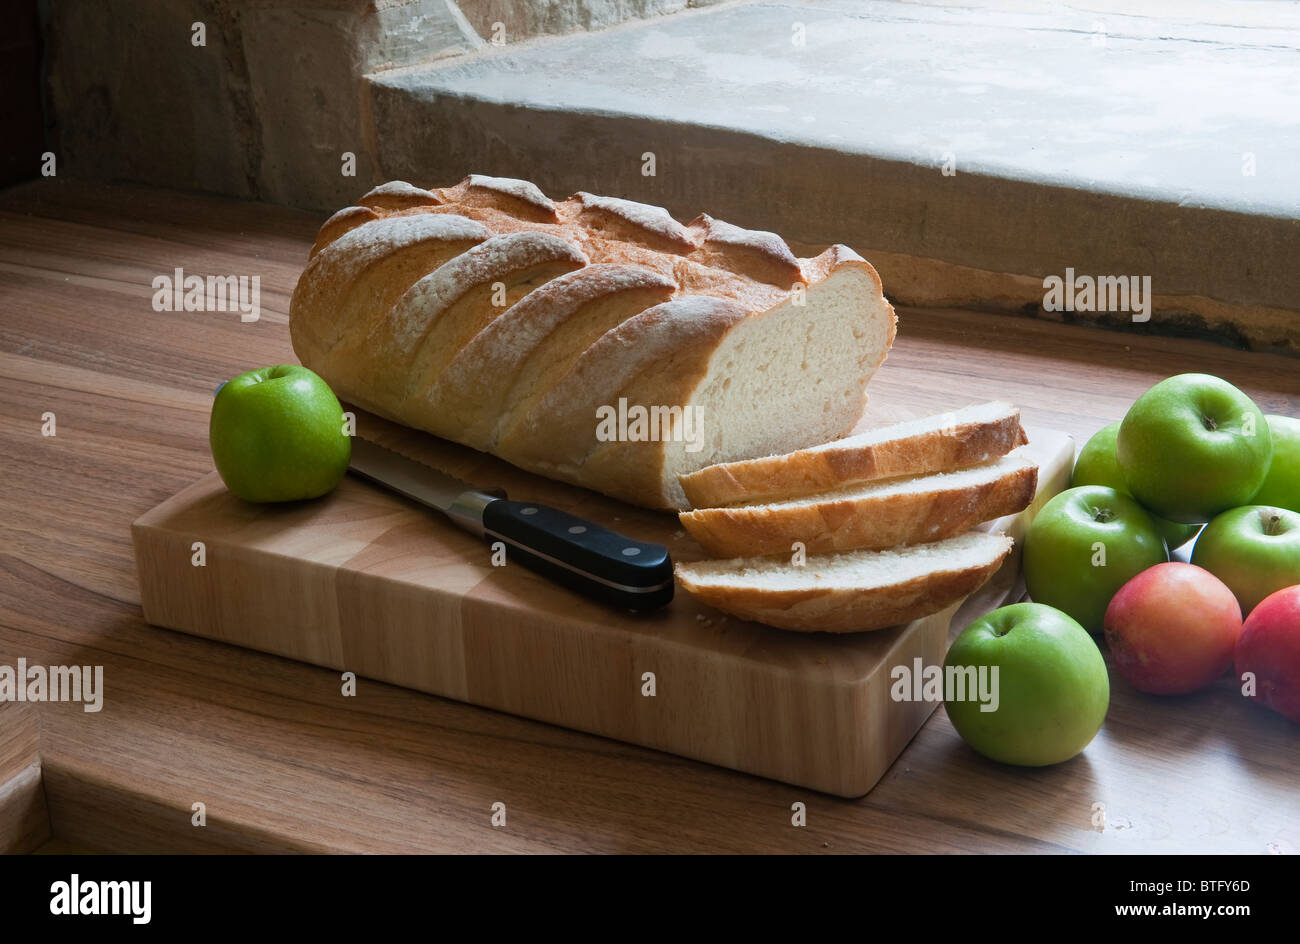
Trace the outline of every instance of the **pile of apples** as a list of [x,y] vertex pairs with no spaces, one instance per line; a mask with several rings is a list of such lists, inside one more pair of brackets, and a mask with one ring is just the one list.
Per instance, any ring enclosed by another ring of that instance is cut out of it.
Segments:
[[[1136,689],[1153,694],[1183,694],[1207,687],[1235,666],[1243,694],[1294,721],[1300,721],[1300,420],[1264,414],[1246,394],[1218,376],[1184,373],[1158,383],[1135,401],[1122,422],[1101,429],[1080,452],[1070,489],[1054,497],[1036,517],[1025,539],[1023,568],[1031,599],[1063,611],[1094,635],[1104,636],[1115,670]],[[1170,553],[1195,538],[1189,564],[1170,560]]]

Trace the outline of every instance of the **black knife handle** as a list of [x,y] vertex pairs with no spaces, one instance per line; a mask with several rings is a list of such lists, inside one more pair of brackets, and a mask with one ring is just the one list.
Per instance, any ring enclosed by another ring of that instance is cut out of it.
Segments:
[[640,542],[563,511],[540,504],[499,499],[485,505],[482,515],[485,541],[506,543],[506,561],[516,561],[575,591],[621,608],[642,611],[658,609],[671,601],[674,589],[673,566],[667,549],[662,545]]

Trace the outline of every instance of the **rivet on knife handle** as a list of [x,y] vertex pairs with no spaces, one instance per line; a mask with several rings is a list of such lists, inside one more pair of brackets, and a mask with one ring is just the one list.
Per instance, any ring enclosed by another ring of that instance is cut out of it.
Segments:
[[659,544],[639,542],[586,520],[545,505],[499,499],[487,503],[482,512],[484,538],[490,542],[500,540],[507,545],[507,561],[518,561],[571,589],[616,606],[640,611],[657,609],[671,601],[674,589],[673,567],[667,549]]

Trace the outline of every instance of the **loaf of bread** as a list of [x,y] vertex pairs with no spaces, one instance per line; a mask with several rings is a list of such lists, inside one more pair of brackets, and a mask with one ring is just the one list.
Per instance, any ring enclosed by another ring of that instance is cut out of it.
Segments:
[[893,344],[896,320],[873,267],[845,246],[834,246],[814,258],[799,259],[776,234],[740,228],[705,215],[683,225],[659,207],[582,192],[556,203],[527,181],[473,175],[453,187],[425,190],[400,181],[382,185],[325,222],[291,300],[289,328],[299,360],[322,376],[342,399],[401,423],[495,454],[529,471],[585,486],[646,507],[682,510],[689,505],[677,477],[709,465],[781,453],[838,438],[851,430],[863,411],[866,384]]

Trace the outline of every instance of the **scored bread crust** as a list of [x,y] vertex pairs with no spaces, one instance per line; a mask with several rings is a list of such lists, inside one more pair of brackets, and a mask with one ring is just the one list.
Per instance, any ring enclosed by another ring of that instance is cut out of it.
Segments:
[[[863,587],[819,586],[811,582],[806,586],[782,589],[760,586],[738,586],[710,581],[697,571],[697,565],[677,563],[675,573],[683,588],[703,603],[737,617],[792,631],[844,633],[872,631],[904,624],[940,611],[977,591],[998,569],[1012,548],[1012,539],[1003,535],[988,535],[999,540],[985,559],[960,567],[940,568],[891,585]],[[804,569],[813,574],[820,561],[809,556]]]
[[[477,291],[442,329],[420,330],[438,319],[440,304],[409,299],[395,318],[394,309],[416,283],[474,246],[515,233],[540,234],[569,246],[579,269],[603,265],[646,270],[654,286],[644,291],[646,308],[681,301],[676,349],[651,358],[628,352],[630,368],[606,365],[658,406],[683,407],[708,384],[721,384],[727,366],[707,357],[732,331],[756,316],[781,311],[782,329],[793,333],[800,313],[789,302],[823,283],[834,302],[817,310],[850,319],[862,354],[861,388],[887,353],[897,322],[874,269],[846,247],[835,246],[813,259],[798,259],[775,233],[745,229],[702,215],[683,225],[659,207],[585,193],[554,202],[528,181],[473,175],[453,187],[425,189],[398,180],[376,188],[323,225],[290,306],[291,337],[300,360],[323,377],[341,398],[395,420],[501,455],[525,468],[606,492],[649,507],[679,510],[687,506],[675,476],[691,463],[662,461],[663,443],[632,449],[658,471],[629,484],[628,463],[607,455],[589,469],[584,460],[598,450],[595,409],[588,400],[538,412],[550,389],[582,387],[573,370],[603,338],[558,330],[530,344],[528,358],[559,366],[532,376],[540,382],[514,390],[509,376],[479,378],[511,388],[481,399],[460,389],[478,368],[506,372],[523,362],[510,345],[519,332],[492,329],[505,313],[562,274],[564,267],[516,278],[524,289],[493,310]],[[799,411],[819,416],[823,439],[843,435],[856,421],[861,395],[844,402],[812,393],[794,399]],[[804,437],[786,409],[771,437],[785,449],[820,441]],[[804,364],[804,374],[830,371],[843,393],[846,356],[827,357]],[[607,335],[631,322],[638,313],[629,309],[592,315]],[[703,303],[722,327],[697,337],[689,313]],[[569,449],[538,448],[553,422]],[[741,445],[704,461],[761,455]],[[459,242],[430,235],[439,219]],[[612,404],[626,391],[605,384]],[[564,430],[586,426],[584,438]],[[845,281],[849,272],[859,273],[859,283]],[[846,284],[857,293],[848,303]]]
[[[439,419],[428,414],[425,393],[435,384],[456,352],[494,318],[493,295],[499,295],[505,309],[547,280],[581,268],[588,261],[574,245],[551,235],[526,231],[494,236],[457,256],[414,284],[373,328],[367,340],[366,355],[382,369],[374,384],[398,382],[392,389],[403,412],[424,426]],[[416,400],[407,407],[408,397]]]
[[375,210],[402,210],[417,206],[425,206],[436,205],[442,202],[439,196],[428,190],[417,187],[405,181],[391,181],[374,187],[358,201],[360,205]]
[[367,222],[380,219],[380,214],[369,207],[361,206],[350,206],[340,210],[327,219],[320,229],[309,255],[309,260],[315,257],[320,250],[353,229]]
[[1037,487],[1038,466],[1026,460],[1007,469],[1001,476],[955,488],[945,484],[943,475],[929,476],[928,491],[905,491],[892,494],[855,495],[838,492],[789,502],[701,509],[683,513],[678,517],[686,530],[709,553],[722,559],[789,553],[796,541],[810,554],[861,549],[883,550],[900,545],[938,541],[966,531],[980,522],[1020,512],[1031,504]]
[[496,445],[501,429],[514,422],[513,404],[530,403],[535,392],[548,389],[599,336],[650,307],[671,299],[677,284],[664,275],[636,265],[593,264],[543,284],[510,307],[481,330],[455,356],[428,393],[429,411],[444,416],[449,436],[486,452]]
[[335,364],[340,350],[346,351],[361,341],[415,281],[493,235],[483,224],[461,216],[385,216],[361,222],[326,245],[313,257],[299,279],[290,304],[290,330],[293,347],[300,360],[327,379],[335,375],[352,394],[353,401],[365,405],[375,398],[366,395],[363,378],[356,376],[350,363]]
[[[496,450],[509,461],[552,469],[561,477],[573,476],[598,444],[595,433],[597,409],[605,405],[614,406],[621,395],[635,403],[642,402],[635,384],[645,377],[657,389],[655,402],[678,403],[686,401],[706,371],[709,351],[730,328],[748,316],[748,310],[730,300],[690,295],[654,306],[605,333],[580,356],[571,369],[535,403],[534,408],[513,427],[503,431]],[[642,443],[655,449],[661,443]]]
[[1003,409],[996,418],[977,422],[960,422],[896,440],[855,445],[856,436],[824,446],[778,455],[714,464],[681,476],[678,481],[693,508],[709,508],[744,503],[784,501],[834,490],[850,485],[908,475],[921,475],[970,467],[1007,453],[1028,442],[1016,407],[998,402]]

